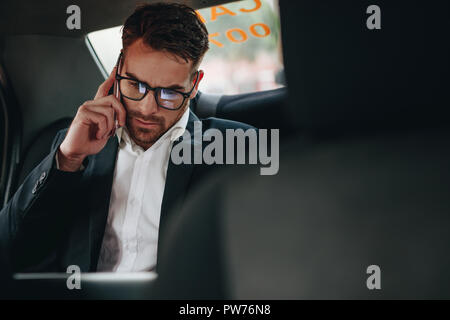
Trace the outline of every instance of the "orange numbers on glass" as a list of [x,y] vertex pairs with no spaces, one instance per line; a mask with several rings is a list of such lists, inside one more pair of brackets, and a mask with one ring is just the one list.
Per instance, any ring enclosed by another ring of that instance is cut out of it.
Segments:
[[[210,20],[211,22],[216,21],[218,17],[227,15],[230,16],[236,16],[236,12],[233,11],[229,9],[224,6],[215,6],[210,8]],[[245,13],[250,13],[256,11],[261,8],[261,0],[254,0],[254,7],[250,8],[240,8],[239,11]],[[202,16],[198,10],[196,12],[198,16],[203,23],[207,23],[208,21]]]

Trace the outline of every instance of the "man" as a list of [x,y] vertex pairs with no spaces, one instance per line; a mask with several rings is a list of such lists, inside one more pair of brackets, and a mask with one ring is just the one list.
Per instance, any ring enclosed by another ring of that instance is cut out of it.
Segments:
[[[30,174],[8,204],[0,213],[0,239],[6,247],[14,270],[23,272],[40,271],[54,271],[65,272],[69,265],[78,265],[82,271],[113,271],[122,272],[155,270],[163,231],[174,204],[183,200],[202,175],[209,170],[207,165],[195,165],[190,163],[174,164],[170,159],[171,151],[185,131],[194,136],[194,122],[200,120],[189,110],[189,102],[197,93],[203,74],[198,67],[208,47],[208,32],[192,8],[178,4],[153,4],[139,7],[126,21],[123,28],[123,51],[116,66],[107,80],[100,86],[94,99],[81,105],[69,128],[58,133],[50,153]],[[245,130],[250,126],[235,122],[211,118],[202,121],[202,129],[214,128],[220,130],[241,128]],[[109,94],[114,86],[116,95]],[[194,138],[187,143],[194,144]]]

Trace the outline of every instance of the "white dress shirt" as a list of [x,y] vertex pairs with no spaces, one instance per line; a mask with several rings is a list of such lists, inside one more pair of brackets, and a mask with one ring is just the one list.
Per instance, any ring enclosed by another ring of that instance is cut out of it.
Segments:
[[158,237],[161,207],[166,179],[169,158],[173,141],[180,137],[185,131],[189,116],[189,107],[180,119],[148,149],[144,151],[140,146],[136,145],[124,128],[118,129],[117,134],[119,144],[110,201],[108,218],[97,267],[97,271],[127,272],[142,271],[149,271],[155,268],[157,261],[157,255]]

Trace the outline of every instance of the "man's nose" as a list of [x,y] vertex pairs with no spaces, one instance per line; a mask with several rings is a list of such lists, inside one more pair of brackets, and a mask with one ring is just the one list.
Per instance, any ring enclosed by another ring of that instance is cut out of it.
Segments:
[[142,113],[147,115],[149,114],[153,114],[157,112],[159,108],[158,104],[157,104],[155,95],[153,91],[149,91],[145,98],[141,101],[140,108]]

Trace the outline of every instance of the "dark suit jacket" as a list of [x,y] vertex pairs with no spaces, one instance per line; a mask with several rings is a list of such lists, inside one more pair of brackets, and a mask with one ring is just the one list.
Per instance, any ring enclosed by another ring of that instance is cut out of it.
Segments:
[[[55,166],[55,155],[66,134],[67,129],[58,133],[53,143],[50,154],[30,173],[8,204],[0,213],[0,240],[7,249],[9,258],[14,271],[19,272],[66,272],[68,265],[78,265],[83,273],[96,271],[98,259],[108,214],[110,197],[119,142],[115,136],[110,138],[103,150],[97,154],[87,157],[84,170],[72,173],[57,170]],[[167,175],[161,210],[158,250],[158,261],[163,239],[161,235],[164,231],[168,219],[171,214],[171,210],[178,201],[183,202],[189,192],[214,166],[187,164],[175,165],[169,160]],[[242,123],[214,118],[202,119],[202,129],[216,128],[220,130],[241,128],[245,130],[251,127]],[[190,132],[193,140],[194,121],[200,121],[191,110],[186,129]]]

